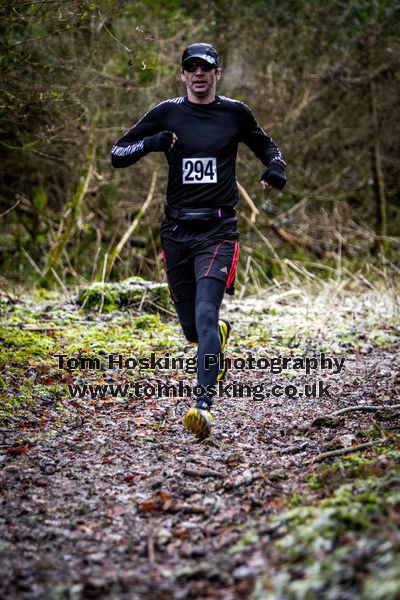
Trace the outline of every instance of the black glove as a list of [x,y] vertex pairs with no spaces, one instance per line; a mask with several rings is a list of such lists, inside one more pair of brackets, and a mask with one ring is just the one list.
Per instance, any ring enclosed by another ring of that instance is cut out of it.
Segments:
[[262,174],[261,180],[266,182],[274,188],[281,190],[286,185],[285,167],[283,163],[279,161],[272,161],[269,166],[267,170]]
[[169,131],[163,131],[145,139],[145,149],[150,152],[166,151],[170,149],[173,139],[173,132]]

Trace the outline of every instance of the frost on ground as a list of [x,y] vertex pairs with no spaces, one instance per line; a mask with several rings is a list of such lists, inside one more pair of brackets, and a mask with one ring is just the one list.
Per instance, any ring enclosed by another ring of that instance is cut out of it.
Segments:
[[[227,301],[222,312],[234,325],[227,356],[231,361],[223,396],[216,401],[213,437],[199,444],[181,427],[182,416],[192,402],[190,398],[150,395],[158,384],[194,386],[194,375],[183,368],[120,368],[117,362],[110,368],[107,357],[173,356],[194,357],[195,349],[184,341],[175,320],[167,315],[139,313],[138,307],[104,315],[84,310],[56,295],[30,296],[15,304],[10,297],[1,299],[2,316],[0,458],[1,477],[0,550],[0,596],[13,599],[150,598],[349,599],[394,599],[399,597],[400,521],[400,439],[399,308],[395,289],[354,293],[328,286],[316,295],[299,289],[267,291],[263,297]],[[129,385],[137,382],[147,386],[147,395],[69,394],[74,385]],[[322,367],[322,357],[341,360],[342,369]],[[77,359],[76,368],[61,367],[57,355]],[[81,358],[99,358],[99,363],[82,363]],[[314,360],[307,372],[302,359]]]

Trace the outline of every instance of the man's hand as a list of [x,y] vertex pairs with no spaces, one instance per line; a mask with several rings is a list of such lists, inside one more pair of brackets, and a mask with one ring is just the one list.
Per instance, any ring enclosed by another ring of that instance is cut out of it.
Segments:
[[265,190],[269,190],[273,189],[271,185],[269,185],[266,181],[262,180],[260,182],[261,187]]
[[163,131],[147,138],[145,142],[146,148],[149,152],[156,152],[163,151],[165,152],[172,149],[178,138],[177,138],[176,134],[170,131]]
[[272,161],[267,170],[263,174],[260,182],[263,189],[268,189],[275,188],[279,190],[283,189],[286,183],[285,168],[283,163],[276,161]]

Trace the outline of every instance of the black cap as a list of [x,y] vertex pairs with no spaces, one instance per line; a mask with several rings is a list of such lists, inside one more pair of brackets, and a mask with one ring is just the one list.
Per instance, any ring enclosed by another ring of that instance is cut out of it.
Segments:
[[216,49],[212,45],[204,43],[195,43],[188,46],[184,51],[182,57],[182,67],[188,59],[196,58],[200,58],[209,63],[218,67],[219,58]]

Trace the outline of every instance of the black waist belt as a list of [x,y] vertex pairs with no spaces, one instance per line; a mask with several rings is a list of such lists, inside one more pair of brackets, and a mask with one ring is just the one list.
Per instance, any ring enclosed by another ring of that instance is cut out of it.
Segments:
[[166,216],[173,219],[185,221],[206,220],[228,217],[232,217],[236,215],[236,210],[232,207],[208,208],[182,208],[178,209],[173,207],[165,206],[165,212]]

